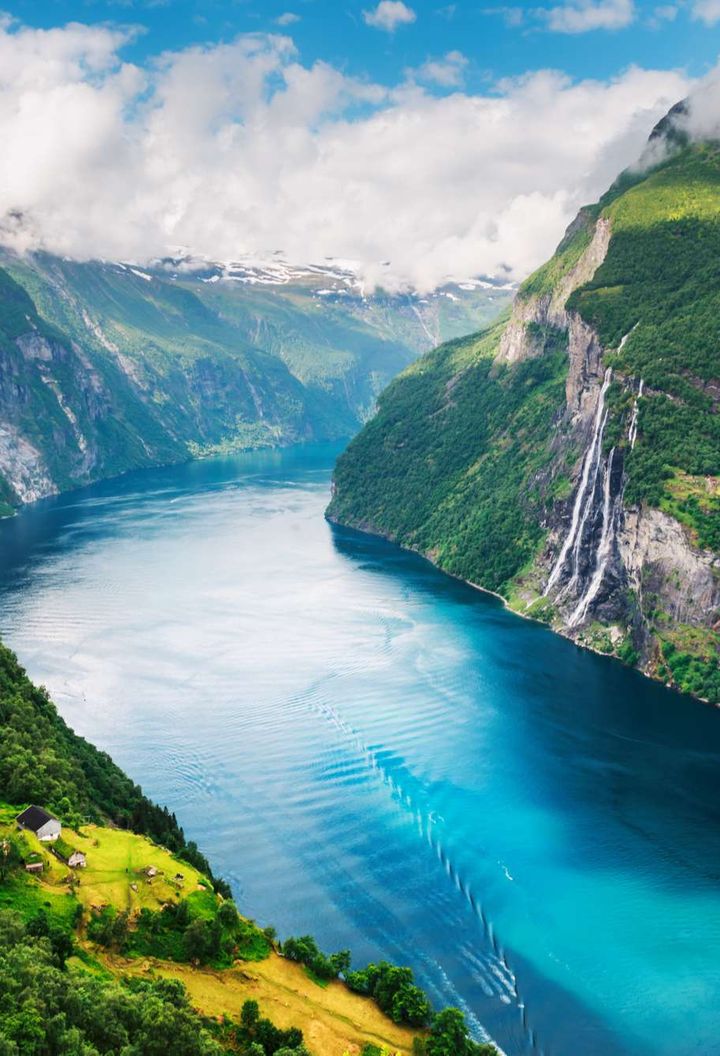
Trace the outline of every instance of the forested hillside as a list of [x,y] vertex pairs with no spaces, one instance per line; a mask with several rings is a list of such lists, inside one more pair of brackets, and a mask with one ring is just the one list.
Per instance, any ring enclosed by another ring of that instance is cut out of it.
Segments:
[[383,393],[377,414],[338,462],[329,517],[345,524],[381,533],[425,554],[449,572],[503,595],[511,606],[596,649],[613,654],[682,689],[714,701],[720,700],[720,534],[720,146],[713,142],[692,143],[678,129],[685,112],[680,107],[655,134],[665,138],[663,160],[624,174],[597,205],[582,211],[553,258],[521,287],[509,319],[477,336],[443,346],[413,365]]

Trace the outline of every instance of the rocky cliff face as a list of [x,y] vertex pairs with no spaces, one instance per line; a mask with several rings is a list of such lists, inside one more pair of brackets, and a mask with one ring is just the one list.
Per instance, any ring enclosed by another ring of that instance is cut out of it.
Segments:
[[[530,570],[519,578],[514,607],[530,609],[541,599],[549,601],[545,613],[555,629],[587,645],[615,652],[636,653],[640,665],[651,674],[664,665],[651,627],[654,614],[660,609],[673,624],[713,632],[720,612],[720,558],[714,550],[698,548],[691,531],[663,511],[643,505],[628,505],[625,500],[625,453],[637,444],[640,400],[651,396],[641,379],[616,375],[615,382],[633,403],[622,434],[610,448],[604,441],[608,420],[607,394],[613,381],[613,368],[605,365],[607,352],[595,330],[567,305],[572,294],[591,280],[605,260],[613,232],[608,218],[597,219],[589,246],[552,293],[519,298],[500,341],[497,362],[515,363],[544,353],[544,332],[549,325],[567,334],[568,364],[565,407],[558,416],[556,437],[552,440],[553,466],[536,477],[541,487],[564,468],[569,452],[581,452],[570,472],[572,491],[566,500],[551,507],[547,520],[549,530],[546,545]],[[621,338],[621,349],[631,335]]]
[[[671,136],[665,158],[652,169],[624,174],[597,206],[582,211],[551,260],[522,286],[507,322],[465,343],[438,350],[394,384],[381,402],[379,415],[339,463],[330,517],[380,532],[425,553],[447,570],[503,594],[513,608],[588,646],[615,655],[678,687],[720,703],[720,426],[716,393],[720,371],[715,314],[720,302],[720,147]],[[431,502],[419,497],[412,508],[409,493],[424,475]],[[370,482],[364,469],[380,476],[380,486]],[[412,415],[407,429],[400,416]]]

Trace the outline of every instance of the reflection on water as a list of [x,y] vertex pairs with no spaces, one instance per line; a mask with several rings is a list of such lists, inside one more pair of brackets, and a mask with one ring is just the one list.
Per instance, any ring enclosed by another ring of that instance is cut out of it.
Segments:
[[302,448],[201,463],[138,475],[39,505],[0,527],[0,631],[38,679],[49,686],[70,724],[114,755],[153,797],[169,804],[234,887],[243,911],[288,933],[312,931],[327,948],[352,947],[357,962],[380,955],[413,965],[437,1001],[460,1003],[511,1055],[535,1052],[564,1056],[719,1054],[720,814],[717,803],[720,713],[662,689],[616,664],[584,652],[386,544],[324,523],[333,451]]

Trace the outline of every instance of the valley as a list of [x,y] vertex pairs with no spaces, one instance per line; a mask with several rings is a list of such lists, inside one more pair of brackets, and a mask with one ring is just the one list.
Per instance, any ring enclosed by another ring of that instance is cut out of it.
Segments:
[[[474,165],[463,165],[478,215],[447,193],[443,136],[432,159],[442,191],[425,213],[436,242],[411,227],[413,249],[402,268],[371,253],[374,222],[353,241],[364,257],[301,264],[278,251],[220,260],[165,243],[174,223],[166,214],[160,249],[132,261],[44,248],[35,216],[13,205],[1,218],[0,291],[0,1056],[709,1056],[717,1050],[720,836],[716,807],[720,689],[720,141],[704,110],[718,102],[706,84],[657,123],[641,156],[571,222],[553,257],[518,284],[518,244],[545,248],[542,211],[567,218],[583,199],[567,187],[516,195],[496,215]],[[278,88],[320,78],[313,120],[321,130],[333,90],[353,100],[342,136],[384,99],[372,140],[383,144],[391,111],[408,103],[458,106],[471,65],[459,51],[405,72],[402,89],[386,90],[318,63],[304,70],[289,36],[250,34],[242,61],[279,62],[257,75],[266,112],[225,124],[220,155],[249,132],[275,128]],[[370,33],[415,25],[416,10],[385,0],[361,18]],[[657,101],[597,150],[608,172]],[[550,23],[608,15],[601,4],[528,12]],[[455,260],[469,231],[498,278]],[[524,158],[513,131],[498,166],[511,184]],[[239,180],[227,219],[258,220]],[[105,58],[83,54],[73,67],[90,90]],[[346,185],[359,217],[367,198],[347,156]],[[494,111],[519,83],[502,82],[473,112]],[[169,201],[180,229],[193,212],[176,185]],[[123,63],[102,90],[143,83]],[[398,202],[385,219],[388,235],[407,237]],[[202,121],[202,93],[195,81],[184,119]],[[215,106],[238,88],[224,64]],[[346,188],[320,224],[339,223]],[[175,60],[164,54],[152,68],[160,80]],[[276,187],[278,211],[294,199]],[[304,21],[285,11],[275,27]]]
[[0,515],[23,503],[137,468],[171,463],[215,453],[351,437],[373,411],[378,394],[395,374],[440,339],[470,330],[495,314],[513,292],[510,285],[479,280],[426,295],[365,294],[352,273],[338,268],[292,269],[274,259],[271,265],[220,265],[184,258],[160,261],[150,268],[110,262],[74,262],[43,254],[21,257],[2,251],[0,260]]

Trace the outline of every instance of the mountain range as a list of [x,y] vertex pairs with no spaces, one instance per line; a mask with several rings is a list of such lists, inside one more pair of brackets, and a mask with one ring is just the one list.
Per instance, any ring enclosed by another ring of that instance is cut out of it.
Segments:
[[306,267],[290,266],[276,254],[264,260],[215,263],[179,254],[146,267],[126,262],[76,262],[41,253],[22,257],[0,249],[0,500],[6,513],[20,503],[145,466],[174,462],[205,454],[303,441],[336,440],[352,436],[372,411],[377,395],[394,375],[438,340],[464,332],[491,318],[510,296],[510,284],[485,279],[446,287],[425,296],[364,291],[349,267],[332,262]]

